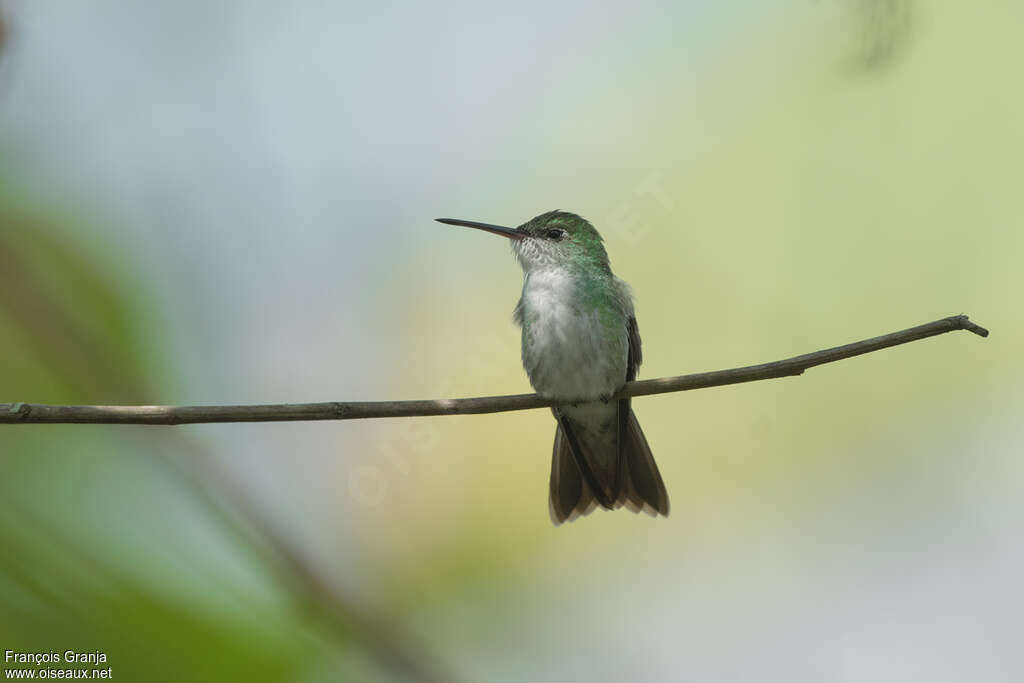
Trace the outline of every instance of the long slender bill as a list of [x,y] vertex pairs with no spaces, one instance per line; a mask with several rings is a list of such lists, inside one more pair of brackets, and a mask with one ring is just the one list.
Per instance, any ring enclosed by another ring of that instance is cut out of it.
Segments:
[[438,218],[437,221],[449,225],[469,227],[485,231],[514,240],[522,240],[525,236],[523,233],[516,229],[485,223],[458,219],[444,218]]

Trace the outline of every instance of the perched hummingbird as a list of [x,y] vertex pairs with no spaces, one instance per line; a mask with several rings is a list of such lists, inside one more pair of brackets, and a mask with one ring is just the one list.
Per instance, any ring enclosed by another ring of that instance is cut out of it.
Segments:
[[629,285],[613,274],[599,233],[588,221],[576,214],[557,210],[540,215],[514,229],[472,221],[442,218],[438,222],[475,228],[508,238],[524,273],[523,292],[512,316],[522,331],[522,362],[532,385],[539,395],[560,402],[552,411],[558,423],[554,441],[550,487],[549,510],[555,525],[590,513],[598,504],[609,510],[625,505],[635,512],[668,515],[669,502],[662,478],[628,399],[611,399],[626,381],[635,379],[641,360],[641,344]]

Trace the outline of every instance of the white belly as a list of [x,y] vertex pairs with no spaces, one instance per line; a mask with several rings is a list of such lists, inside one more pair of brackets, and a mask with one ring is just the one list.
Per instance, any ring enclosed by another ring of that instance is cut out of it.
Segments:
[[570,400],[592,400],[612,395],[625,381],[628,347],[626,321],[622,313],[612,301],[586,302],[575,289],[576,283],[562,270],[531,272],[524,285],[523,294],[517,318],[522,326],[522,351],[523,363],[534,389],[542,395]]

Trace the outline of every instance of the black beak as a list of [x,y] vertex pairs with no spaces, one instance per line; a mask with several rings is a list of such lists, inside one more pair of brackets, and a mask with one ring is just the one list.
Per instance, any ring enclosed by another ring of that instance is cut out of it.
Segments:
[[459,226],[469,227],[485,231],[514,240],[522,240],[526,234],[516,229],[485,223],[458,219],[442,218],[438,218],[437,221],[445,224]]

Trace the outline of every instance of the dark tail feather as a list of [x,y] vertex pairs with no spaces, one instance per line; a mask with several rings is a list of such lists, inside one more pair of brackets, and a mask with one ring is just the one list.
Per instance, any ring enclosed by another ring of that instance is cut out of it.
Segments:
[[[619,407],[619,440],[618,469],[613,500],[605,500],[604,507],[615,508],[625,506],[633,512],[644,512],[652,516],[669,515],[669,499],[659,471],[639,424],[627,401],[621,401]],[[550,485],[549,512],[555,525],[574,520],[593,511],[600,504],[588,480],[596,480],[596,475],[589,467],[582,453],[579,458],[573,451],[582,447],[574,437],[571,424],[559,419],[554,442]],[[581,473],[580,461],[589,469]]]
[[549,510],[552,521],[556,526],[566,521],[572,521],[581,516],[588,514],[598,505],[589,486],[584,482],[568,439],[560,422],[555,433],[550,484]]
[[635,512],[644,512],[652,516],[662,515],[668,517],[670,505],[665,486],[648,444],[636,417],[626,400],[620,403],[620,451],[619,460],[621,484],[616,502],[617,506],[623,505]]

